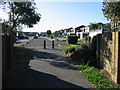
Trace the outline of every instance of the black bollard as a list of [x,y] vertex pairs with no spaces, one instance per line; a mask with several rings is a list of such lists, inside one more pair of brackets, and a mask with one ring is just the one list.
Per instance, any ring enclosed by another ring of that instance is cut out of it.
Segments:
[[54,49],[54,39],[52,42],[52,49]]
[[46,41],[44,39],[44,49],[46,49]]

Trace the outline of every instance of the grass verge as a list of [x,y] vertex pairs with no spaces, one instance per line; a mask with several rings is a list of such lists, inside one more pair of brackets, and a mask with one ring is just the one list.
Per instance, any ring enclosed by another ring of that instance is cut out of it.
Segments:
[[68,39],[64,37],[55,37],[56,40],[62,41],[66,41]]
[[15,43],[21,43],[21,41],[15,41]]
[[67,51],[69,49],[74,47],[76,50],[80,48],[82,48],[83,44],[79,43],[80,44],[69,44],[72,46],[60,46],[60,49],[64,50],[62,51]]
[[117,87],[112,84],[107,78],[107,77],[101,74],[100,74],[99,70],[93,67],[91,67],[87,65],[77,65],[75,66],[81,69],[83,74],[85,77],[86,78],[90,81],[88,82],[90,82],[94,85],[96,86],[94,87],[101,89],[99,90],[103,90],[107,88],[110,89],[117,89]]
[[65,52],[69,49],[73,47],[71,46],[60,46],[60,50],[61,49]]

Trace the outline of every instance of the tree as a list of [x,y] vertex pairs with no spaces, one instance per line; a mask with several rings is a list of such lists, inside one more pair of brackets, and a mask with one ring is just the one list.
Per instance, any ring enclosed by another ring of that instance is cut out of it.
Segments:
[[47,30],[47,35],[51,35],[51,30]]
[[60,33],[59,31],[55,31],[55,35],[57,36],[61,34]]
[[2,33],[6,34],[10,32],[11,31],[9,31],[11,27],[9,26],[7,21],[5,21],[1,23],[2,25]]
[[105,25],[103,23],[99,22],[97,23],[89,23],[91,24],[87,26],[91,29],[90,30],[103,29],[101,28]]
[[8,9],[8,13],[7,11],[9,18],[8,22],[10,23],[7,23],[11,26],[11,30],[13,30],[17,28],[18,27],[20,27],[24,25],[30,27],[28,28],[33,27],[34,24],[38,24],[36,23],[39,22],[41,15],[36,12],[35,9],[36,9],[35,4],[33,1],[25,2],[15,2],[11,0],[9,1],[11,2],[4,2],[3,5],[6,5]]
[[112,27],[113,26],[115,28],[117,28],[118,24],[118,23],[120,20],[120,1],[116,2],[114,2],[110,0],[104,0],[103,5],[103,9],[102,10],[105,17],[113,23]]
[[15,36],[15,32],[17,31],[17,28],[20,28],[24,26],[33,27],[33,25],[40,21],[41,15],[36,12],[35,9],[36,11],[35,2],[34,4],[33,0],[29,0],[29,2],[14,2],[14,0],[9,0],[9,2],[0,1],[0,5],[4,6],[3,7],[5,6],[4,10],[7,11],[8,17],[9,15],[9,20],[4,22],[8,22],[4,24],[3,24],[5,28],[8,27],[9,27],[9,30],[8,28],[4,31],[7,32],[10,37],[11,37],[11,42],[13,46],[13,43],[15,39],[14,40]]

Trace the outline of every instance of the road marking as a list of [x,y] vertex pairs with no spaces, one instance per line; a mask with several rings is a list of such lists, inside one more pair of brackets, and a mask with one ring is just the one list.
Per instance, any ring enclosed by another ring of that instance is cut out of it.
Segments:
[[59,47],[62,45],[58,44]]
[[55,41],[55,39],[45,38],[48,39],[50,41]]

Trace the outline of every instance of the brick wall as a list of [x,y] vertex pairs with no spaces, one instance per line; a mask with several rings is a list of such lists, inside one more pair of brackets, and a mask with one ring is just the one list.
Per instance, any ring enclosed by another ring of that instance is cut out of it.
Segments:
[[111,79],[116,83],[120,83],[120,78],[119,80],[120,76],[120,69],[119,71],[120,63],[120,59],[119,61],[120,57],[119,58],[120,54],[120,46],[119,48],[120,44],[120,33],[118,32],[111,32],[113,33],[108,33],[98,34],[97,37],[97,46],[96,50],[97,56],[98,63],[97,61],[98,67],[99,67],[106,70],[111,76]]

